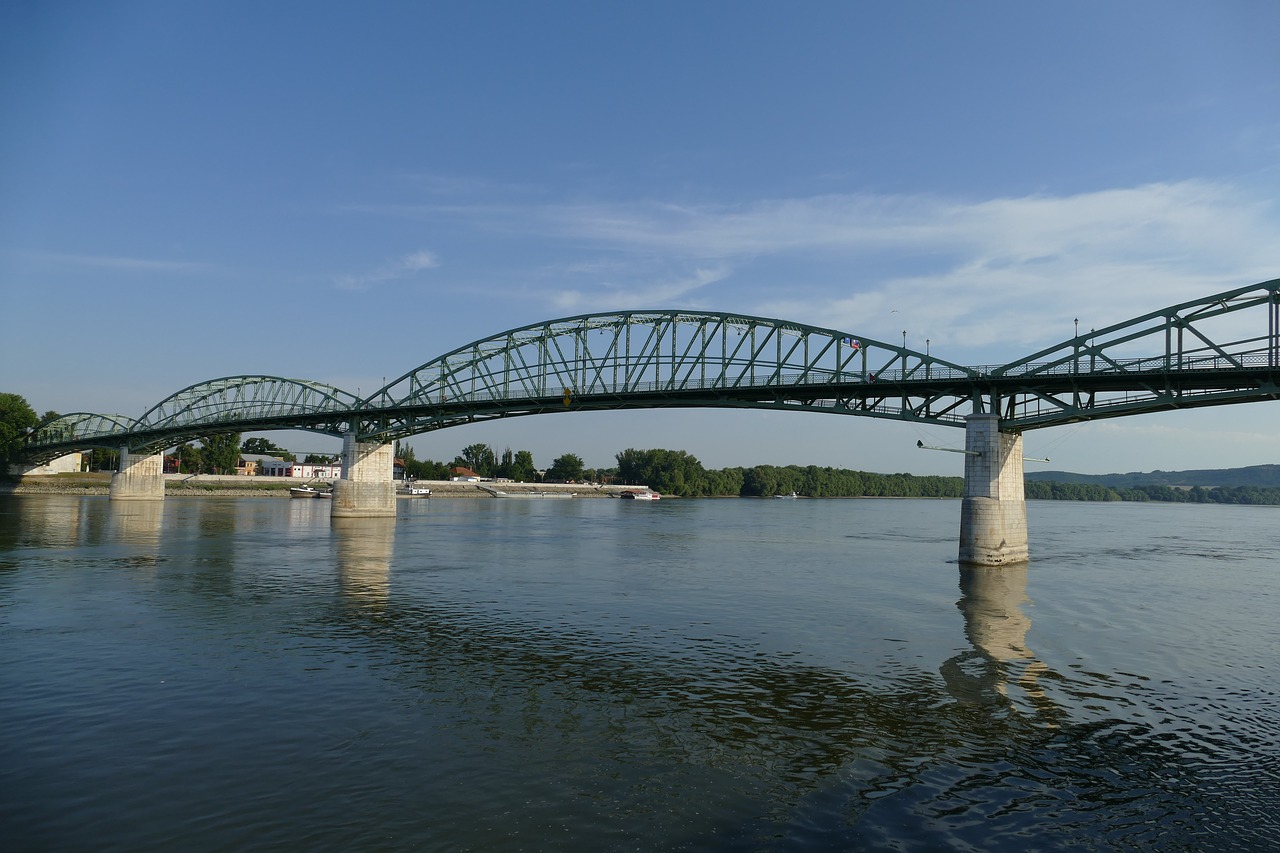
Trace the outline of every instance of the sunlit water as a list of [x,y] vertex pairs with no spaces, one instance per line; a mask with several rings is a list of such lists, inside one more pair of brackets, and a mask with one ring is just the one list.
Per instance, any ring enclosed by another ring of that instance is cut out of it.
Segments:
[[958,502],[885,500],[402,501],[396,521],[334,523],[326,501],[196,498],[132,505],[89,496],[0,497],[0,845],[6,850],[1123,850],[1273,850],[1280,835],[1280,574],[1276,508],[1031,503],[1031,566],[964,572],[956,565]]

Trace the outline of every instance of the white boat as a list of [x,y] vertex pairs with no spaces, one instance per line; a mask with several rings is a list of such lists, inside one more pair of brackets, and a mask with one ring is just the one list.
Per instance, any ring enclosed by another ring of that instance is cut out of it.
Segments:
[[646,490],[644,491],[634,491],[624,491],[619,496],[621,499],[655,501],[660,500],[661,496],[656,492]]
[[289,493],[291,498],[314,498],[321,493],[312,487],[304,485],[289,488]]
[[431,490],[425,487],[408,487],[404,490],[404,494],[411,496],[426,497],[430,496]]
[[773,496],[776,499],[796,499],[800,496],[795,492],[785,495],[777,494]]

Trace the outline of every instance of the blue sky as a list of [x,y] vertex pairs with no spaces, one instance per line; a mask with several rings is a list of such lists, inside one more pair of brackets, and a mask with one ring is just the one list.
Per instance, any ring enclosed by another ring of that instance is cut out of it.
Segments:
[[[0,8],[0,390],[21,393],[38,410],[140,413],[176,390],[207,379],[250,372],[312,379],[367,392],[450,349],[513,327],[579,313],[637,308],[693,308],[778,317],[911,344],[962,364],[999,364],[1070,337],[1074,327],[1101,327],[1173,303],[1280,276],[1280,3],[1086,2],[1065,3],[460,2],[456,3],[9,3]],[[960,431],[832,416],[701,410],[548,416],[448,430],[414,439],[420,457],[448,459],[473,442],[533,451],[539,465],[570,451],[601,467],[626,447],[687,449],[710,467],[771,462],[956,475],[960,456],[916,451],[915,443],[959,445]],[[1081,473],[1280,463],[1275,403],[1130,418],[1028,433],[1026,451]],[[288,436],[286,445],[327,449],[327,439]]]

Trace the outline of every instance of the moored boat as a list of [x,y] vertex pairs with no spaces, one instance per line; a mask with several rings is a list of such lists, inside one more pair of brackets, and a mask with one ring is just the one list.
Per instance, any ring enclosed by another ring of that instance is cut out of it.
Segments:
[[622,492],[619,496],[621,499],[636,500],[655,501],[660,500],[661,497],[659,493],[647,490],[642,491],[634,490]]
[[321,493],[309,485],[290,487],[289,492],[291,498],[313,498]]

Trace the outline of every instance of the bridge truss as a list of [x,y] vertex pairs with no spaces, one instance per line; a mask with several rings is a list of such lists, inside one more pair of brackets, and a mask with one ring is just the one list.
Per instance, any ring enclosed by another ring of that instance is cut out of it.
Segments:
[[1073,422],[1163,410],[1276,399],[1280,391],[1280,283],[1278,279],[1176,305],[1076,337],[1005,365],[968,367],[885,342],[835,330],[739,314],[674,311],[632,311],[584,315],[525,326],[468,344],[419,366],[365,398],[322,383],[268,376],[234,376],[191,385],[138,417],[76,413],[45,424],[28,436],[24,454],[33,461],[98,446],[151,452],[212,434],[289,429],[383,441],[489,419],[558,412],[648,408],[717,407],[811,411],[962,426],[968,413],[998,413],[1003,431],[1016,432]]

